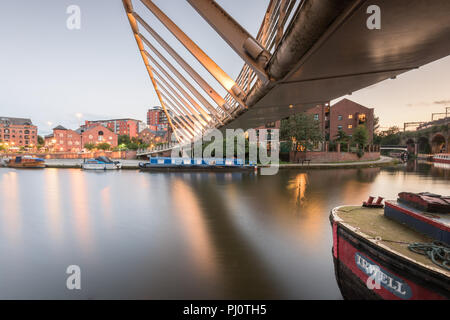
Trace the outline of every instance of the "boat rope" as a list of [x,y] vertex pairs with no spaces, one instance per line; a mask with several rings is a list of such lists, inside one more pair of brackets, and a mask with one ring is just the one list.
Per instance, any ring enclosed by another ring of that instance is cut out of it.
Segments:
[[442,242],[435,241],[431,243],[412,243],[408,245],[408,249],[416,253],[424,255],[429,257],[433,263],[440,267],[450,271],[450,247]]

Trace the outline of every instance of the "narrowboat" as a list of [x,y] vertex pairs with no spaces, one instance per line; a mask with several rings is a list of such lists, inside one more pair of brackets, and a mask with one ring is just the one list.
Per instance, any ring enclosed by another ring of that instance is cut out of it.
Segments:
[[17,156],[11,159],[6,160],[6,166],[12,168],[45,168],[45,161],[46,160],[35,157],[26,155],[24,156]]
[[450,164],[450,154],[437,154],[433,156],[432,161],[438,163],[443,163]]
[[213,158],[209,159],[183,158],[155,157],[149,157],[149,162],[143,162],[139,163],[139,168],[143,171],[151,171],[155,172],[168,171],[246,171],[253,170],[257,167],[253,164],[246,165],[242,159],[217,159]]
[[117,161],[113,161],[107,157],[103,156],[92,159],[84,159],[83,163],[81,164],[81,168],[85,170],[117,170],[122,168],[122,166],[121,162]]
[[337,283],[345,299],[370,300],[446,300],[450,298],[450,198],[428,193],[413,194],[404,192],[399,194],[398,200],[385,201],[385,209],[356,206],[342,206],[333,209],[330,216],[333,233],[333,247],[332,252]]

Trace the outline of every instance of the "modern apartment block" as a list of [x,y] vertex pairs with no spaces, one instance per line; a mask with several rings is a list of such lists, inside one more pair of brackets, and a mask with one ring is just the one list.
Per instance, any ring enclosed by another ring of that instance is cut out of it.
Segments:
[[32,120],[25,118],[0,117],[0,142],[7,144],[12,147],[32,147],[37,145],[38,127],[33,125]]
[[147,125],[154,130],[159,131],[168,129],[168,120],[166,115],[162,108],[158,106],[154,106],[147,111]]
[[109,120],[85,121],[85,124],[80,128],[84,131],[96,126],[99,125],[109,129],[113,132],[118,135],[127,135],[131,138],[138,137],[139,133],[147,127],[145,123],[139,120],[133,119],[113,119]]

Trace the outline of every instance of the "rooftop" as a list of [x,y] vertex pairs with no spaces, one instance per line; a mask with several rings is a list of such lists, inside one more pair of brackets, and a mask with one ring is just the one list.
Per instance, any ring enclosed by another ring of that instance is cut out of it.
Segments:
[[27,118],[20,118],[6,117],[0,116],[0,124],[19,125],[33,125],[31,119]]

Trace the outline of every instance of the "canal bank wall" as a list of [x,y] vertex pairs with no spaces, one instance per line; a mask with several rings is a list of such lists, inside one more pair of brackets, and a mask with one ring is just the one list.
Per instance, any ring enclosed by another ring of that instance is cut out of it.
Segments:
[[[345,162],[323,163],[316,163],[306,164],[308,163],[300,164],[302,163],[294,164],[279,164],[279,169],[288,169],[301,168],[305,169],[348,168],[373,167],[380,167],[392,165],[398,163],[398,160],[389,157],[381,156],[380,158],[372,161]],[[83,161],[82,159],[46,159],[46,168],[80,168]],[[121,160],[122,164],[122,169],[126,169],[133,170],[139,169],[138,163],[139,165],[140,160]],[[263,165],[258,167],[264,167]]]
[[347,168],[345,169],[354,168],[361,168],[382,167],[394,165],[399,163],[400,160],[385,156],[380,156],[378,159],[365,161],[355,161],[341,162],[319,163],[298,163],[280,164],[279,167],[281,169],[294,169],[298,168],[307,169],[330,169]]
[[289,161],[292,163],[299,163],[305,160],[309,160],[310,162],[315,164],[326,163],[348,162],[369,161],[375,161],[380,159],[380,152],[365,152],[360,158],[356,153],[352,152],[315,152],[317,151],[309,152],[299,152],[291,151],[289,154]]

